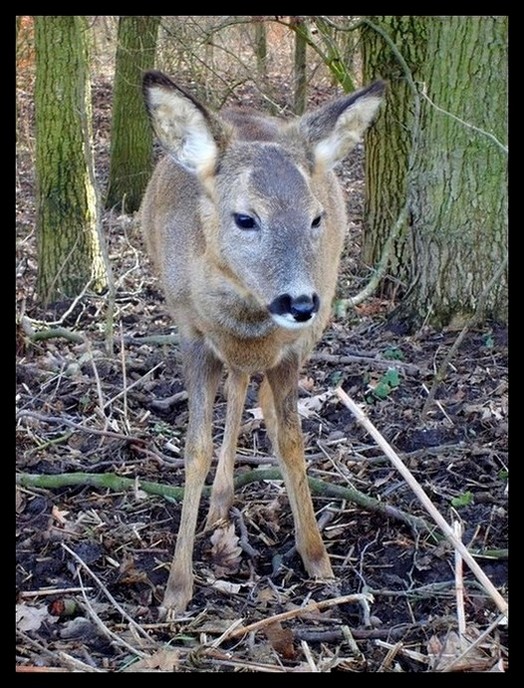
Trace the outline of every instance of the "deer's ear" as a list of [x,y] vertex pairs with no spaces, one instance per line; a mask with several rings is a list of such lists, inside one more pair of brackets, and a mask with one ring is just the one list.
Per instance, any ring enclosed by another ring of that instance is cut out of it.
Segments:
[[144,97],[153,128],[161,144],[175,160],[187,169],[200,175],[205,175],[214,169],[217,160],[220,136],[217,131],[218,126],[209,112],[191,96],[186,93],[166,76],[159,72],[151,71],[144,74],[143,82]]
[[313,159],[315,166],[319,165],[326,169],[331,168],[343,159],[349,152],[362,138],[366,130],[372,123],[382,102],[385,89],[385,81],[376,81],[370,85],[342,98],[333,101],[302,117],[299,123],[299,130]]

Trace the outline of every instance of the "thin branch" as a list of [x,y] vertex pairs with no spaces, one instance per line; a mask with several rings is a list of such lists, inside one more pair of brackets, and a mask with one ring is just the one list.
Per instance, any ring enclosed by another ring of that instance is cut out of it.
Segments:
[[108,489],[118,492],[137,488],[149,493],[172,499],[176,501],[181,501],[183,497],[183,487],[170,486],[150,481],[138,481],[133,478],[127,478],[108,473],[96,474],[81,472],[64,474],[47,475],[29,474],[18,474],[16,480],[19,485],[26,487],[53,489],[70,486],[87,485],[94,487]]
[[425,370],[416,365],[397,360],[354,354],[356,355],[337,355],[318,352],[310,355],[309,360],[321,361],[338,364],[356,363],[365,364],[370,364],[381,368],[398,367],[404,369],[407,373],[414,374],[424,374]]
[[94,428],[90,428],[72,421],[62,416],[52,416],[26,410],[22,410],[17,413],[17,418],[31,418],[46,423],[64,425],[85,433],[103,436],[128,442],[134,442],[143,444],[145,440],[140,438],[105,430],[101,430]]
[[265,618],[261,620],[248,625],[238,627],[232,630],[227,637],[229,639],[236,638],[261,629],[271,624],[287,620],[336,606],[355,602],[368,604],[373,602],[372,594],[360,593],[358,594],[352,594],[324,600],[318,602],[314,601],[302,607],[297,608]]
[[[458,550],[455,548],[455,589],[457,612],[457,621],[458,631],[461,642],[464,642],[466,630],[466,622],[464,600],[463,560]],[[459,541],[462,541],[462,527],[459,521],[454,521],[453,526],[453,531]]]
[[503,614],[508,615],[508,604],[468,551],[466,547],[456,536],[453,530],[433,504],[421,486],[401,460],[397,454],[362,411],[341,388],[337,388],[336,392],[342,402],[355,416],[357,420],[374,439],[406,481],[409,486],[440,528],[445,536],[458,551],[470,569]]
[[[147,632],[143,630],[139,624],[134,620],[116,600],[98,577],[81,558],[70,548],[65,543],[61,543],[62,548],[71,556],[75,559],[80,566],[84,569],[95,582],[106,597],[116,609],[129,624],[132,627],[151,645],[151,639]],[[133,648],[129,648],[141,656],[145,656],[144,653]]]
[[398,216],[396,221],[387,238],[383,246],[380,258],[374,270],[374,273],[367,285],[358,293],[354,296],[342,300],[343,304],[355,306],[361,303],[374,293],[385,274],[388,264],[394,248],[394,243],[400,235],[401,231],[405,228],[405,224],[408,217],[409,202],[407,198]]
[[433,108],[455,120],[466,127],[471,129],[487,137],[493,141],[504,153],[508,154],[510,149],[502,143],[492,134],[466,121],[436,105],[426,94],[424,88],[423,88],[418,91],[429,103]]

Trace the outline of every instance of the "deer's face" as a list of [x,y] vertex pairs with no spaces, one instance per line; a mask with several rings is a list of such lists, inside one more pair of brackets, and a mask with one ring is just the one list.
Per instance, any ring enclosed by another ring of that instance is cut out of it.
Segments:
[[258,143],[234,144],[223,156],[215,181],[215,203],[219,218],[218,247],[221,259],[245,290],[249,292],[261,306],[266,307],[276,323],[284,328],[301,328],[310,325],[319,309],[322,297],[318,266],[325,221],[324,210],[312,191],[306,165],[295,161],[292,155],[275,143]]

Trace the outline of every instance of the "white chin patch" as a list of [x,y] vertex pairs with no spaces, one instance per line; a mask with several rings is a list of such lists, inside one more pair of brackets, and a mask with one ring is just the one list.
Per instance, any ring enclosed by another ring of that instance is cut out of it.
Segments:
[[275,323],[284,328],[292,330],[304,329],[308,327],[312,324],[315,319],[315,313],[306,321],[296,321],[291,314],[287,315],[271,314],[271,316]]

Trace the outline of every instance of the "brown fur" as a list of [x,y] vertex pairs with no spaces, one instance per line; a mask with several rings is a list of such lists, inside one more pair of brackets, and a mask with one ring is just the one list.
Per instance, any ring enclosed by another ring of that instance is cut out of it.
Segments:
[[[317,526],[306,477],[303,442],[297,410],[298,369],[328,323],[346,225],[345,203],[332,168],[354,146],[374,117],[385,86],[380,81],[289,123],[241,109],[214,115],[160,73],[150,72],[144,78],[145,97],[154,127],[169,155],[158,165],[145,194],[141,214],[145,241],[162,283],[167,302],[178,327],[189,399],[189,422],[185,447],[186,479],[180,529],[163,604],[176,614],[184,611],[191,598],[193,586],[192,555],[201,491],[212,461],[211,429],[213,404],[223,365],[228,369],[228,402],[225,432],[212,491],[207,522],[209,526],[227,519],[233,500],[233,470],[237,439],[249,376],[254,373],[266,373],[259,395],[269,436],[280,464],[294,518],[297,549],[310,576],[331,579],[333,572]],[[255,225],[245,228],[246,218]]]

